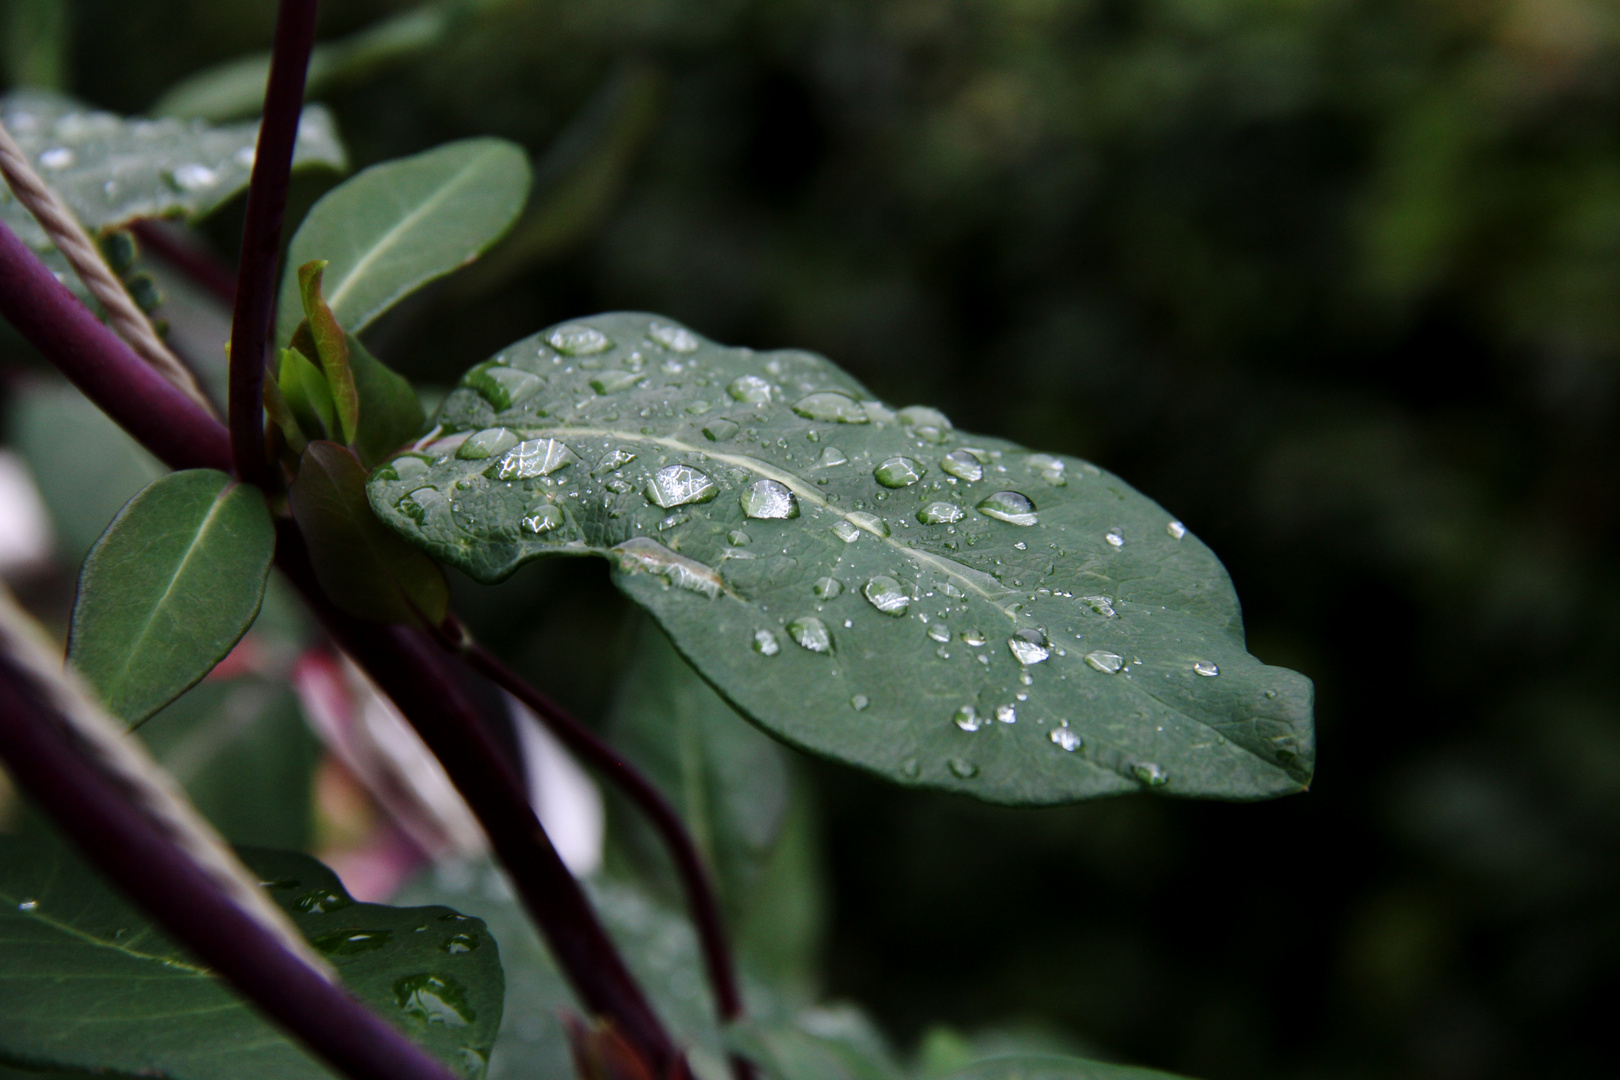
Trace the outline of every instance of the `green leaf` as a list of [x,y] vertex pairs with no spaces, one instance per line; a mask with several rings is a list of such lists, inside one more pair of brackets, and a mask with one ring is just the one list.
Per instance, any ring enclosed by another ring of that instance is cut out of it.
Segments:
[[1010,442],[958,432],[933,408],[889,409],[819,355],[723,348],[671,323],[641,314],[613,314],[557,327],[515,344],[471,370],[438,410],[439,438],[377,470],[368,487],[375,512],[402,535],[482,582],[497,582],[527,561],[551,555],[595,554],[613,560],[615,583],[655,617],[685,657],[744,715],[785,741],[907,784],[952,790],[1007,804],[1048,804],[1139,789],[1245,800],[1299,791],[1309,781],[1314,755],[1309,680],[1246,653],[1238,601],[1219,559],[1170,514],[1111,474],[1079,459],[1030,452]]
[[[0,1008],[0,1059],[17,1065],[163,1076],[179,1080],[328,1080],[330,1073],[170,941],[78,859],[62,841],[37,824],[18,835],[0,837]],[[307,856],[248,848],[240,854],[310,941],[328,955],[349,990],[466,1078],[480,1077],[502,1015],[503,984],[498,948],[481,923],[445,908],[402,908],[352,902],[334,874]]]
[[880,1033],[860,1009],[847,1005],[807,1009],[791,1020],[775,1021],[748,1020],[727,1030],[727,1045],[760,1067],[769,1080],[902,1080],[903,1074]]
[[315,573],[323,589],[335,604],[356,617],[382,622],[416,624],[419,614],[436,623],[444,619],[448,603],[447,585],[439,567],[379,523],[366,503],[364,469],[349,450],[328,441],[312,441],[305,451],[288,494],[291,511],[308,544]]
[[[284,348],[280,350],[280,362],[276,382],[280,397],[305,440],[329,438],[337,432],[336,410],[330,387],[320,369],[298,349]],[[295,444],[290,430],[286,432],[290,444]],[[273,408],[271,416],[278,416],[281,410]]]
[[950,1074],[947,1080],[1179,1080],[1171,1074],[1149,1069],[1054,1055],[1013,1055],[986,1060]]
[[318,361],[331,397],[343,444],[352,442],[359,422],[359,400],[350,366],[346,335],[322,296],[322,278],[328,263],[324,260],[313,260],[296,268],[299,296],[306,317],[299,329],[307,328],[309,341],[314,350],[312,358]]
[[225,837],[235,843],[302,850],[311,842],[313,774],[321,748],[301,716],[296,698],[288,686],[255,676],[230,679],[207,678],[141,725],[140,734],[160,764],[183,786],[194,805]]
[[422,406],[410,382],[375,358],[352,333],[346,336],[349,364],[358,397],[358,424],[353,444],[363,464],[370,469],[421,433],[425,417]]
[[[37,168],[88,229],[96,232],[146,217],[202,218],[245,190],[249,181],[258,126],[255,122],[220,126],[174,120],[126,119],[107,112],[94,111],[73,99],[39,91],[20,91],[0,98],[0,117]],[[321,165],[342,170],[346,160],[329,113],[320,106],[308,106],[303,113],[294,154],[294,167]],[[36,251],[52,246],[29,212],[7,193],[0,197],[0,219]]]
[[239,640],[259,611],[275,542],[274,528],[261,492],[214,470],[190,470],[167,475],[148,485],[120,511],[86,559],[80,575],[69,640],[68,659],[83,674],[113,714],[132,724],[139,723],[203,677]]
[[[402,890],[395,902],[445,904],[482,919],[499,943],[506,976],[505,1017],[490,1060],[489,1080],[577,1080],[559,1018],[563,1011],[584,1014],[501,872],[486,864],[444,866]],[[656,1011],[703,1077],[727,1076],[724,1044],[702,970],[696,938],[686,920],[629,882],[596,879],[584,883],[600,918]],[[768,1017],[776,1012],[774,997],[744,975],[744,994],[751,1014]]]
[[[453,142],[421,154],[370,167],[327,193],[310,211],[291,243],[286,264],[291,269],[315,259],[327,259],[326,298],[337,321],[355,334],[412,291],[476,258],[508,229],[523,207],[530,181],[528,160],[520,146],[499,139],[479,138]],[[289,342],[301,317],[296,273],[289,272],[283,279],[277,326],[277,342]]]

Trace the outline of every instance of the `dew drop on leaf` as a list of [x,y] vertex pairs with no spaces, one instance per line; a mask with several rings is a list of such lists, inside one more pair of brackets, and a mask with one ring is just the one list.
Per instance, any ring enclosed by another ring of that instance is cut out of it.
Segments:
[[531,533],[539,535],[558,529],[564,524],[564,516],[560,507],[548,502],[535,505],[521,520],[522,526]]
[[755,375],[743,375],[727,385],[727,392],[734,400],[744,404],[757,405],[769,404],[771,397],[771,385],[767,380]]
[[768,629],[756,630],[753,636],[752,646],[755,652],[767,657],[776,656],[780,649],[776,635]]
[[864,711],[870,704],[869,698],[863,694],[854,694],[851,699],[851,707],[856,711]]
[[654,323],[649,327],[648,336],[655,342],[673,351],[684,354],[696,351],[700,346],[700,338],[685,327]]
[[848,459],[846,455],[836,447],[830,445],[824,449],[815,469],[820,469],[839,466],[847,463]]
[[943,501],[935,501],[927,504],[918,510],[916,517],[919,522],[927,525],[950,524],[960,521],[964,516],[964,511],[958,506],[952,503]]
[[558,440],[547,438],[524,441],[513,448],[502,457],[493,469],[496,478],[505,481],[550,475],[580,460],[567,445]]
[[1035,472],[1051,486],[1064,486],[1068,483],[1065,473],[1066,466],[1062,460],[1054,456],[1046,454],[1031,454],[1025,460],[1026,467]]
[[813,590],[816,596],[824,600],[830,600],[838,597],[843,591],[843,586],[841,582],[829,576],[823,576],[814,583]]
[[936,623],[928,626],[926,632],[927,636],[932,640],[942,643],[948,642],[951,638],[951,634],[948,628],[941,624]]
[[898,489],[917,483],[926,472],[926,468],[913,459],[903,456],[895,456],[887,459],[874,469],[874,477],[878,483],[887,488]]
[[1050,646],[1044,635],[1033,629],[1024,629],[1017,632],[1007,640],[1008,648],[1021,665],[1026,667],[1043,662],[1050,657]]
[[1168,773],[1159,765],[1152,762],[1134,762],[1130,767],[1133,774],[1137,780],[1149,786],[1163,786],[1168,780]]
[[658,470],[649,482],[645,490],[647,499],[661,508],[666,509],[688,504],[705,503],[715,498],[719,491],[718,486],[705,474],[686,465],[671,465]]
[[910,598],[896,579],[886,576],[879,576],[871,578],[862,589],[863,595],[877,610],[892,617],[902,617],[908,610]]
[[824,391],[811,394],[794,403],[791,409],[800,416],[818,422],[834,422],[852,424],[863,424],[869,421],[868,413],[855,400],[844,394],[832,391]]
[[1111,546],[1116,549],[1122,548],[1125,542],[1121,532],[1117,527],[1108,531],[1105,536],[1106,542]]
[[986,644],[988,640],[987,636],[981,631],[976,629],[971,629],[963,632],[961,636],[963,641],[970,646],[975,647],[980,647]]
[[1007,490],[995,492],[976,505],[980,513],[988,517],[1015,525],[1028,527],[1037,524],[1036,507],[1027,496],[1019,492]]
[[644,377],[640,372],[619,370],[604,372],[590,379],[589,384],[598,395],[606,396],[632,387]]
[[467,1003],[465,992],[459,983],[450,977],[427,974],[416,974],[398,980],[393,987],[398,1006],[407,1017],[422,1023],[461,1027],[466,1026],[476,1019],[476,1014]]
[[1068,727],[1066,721],[1060,726],[1049,731],[1049,740],[1065,751],[1072,752],[1079,748],[1082,744],[1081,736]]
[[1201,676],[1208,677],[1214,677],[1220,674],[1219,668],[1215,663],[1207,661],[1197,661],[1192,666],[1195,673]]
[[960,779],[969,779],[978,775],[980,767],[961,758],[954,757],[947,760],[947,764],[951,772]]
[[1178,520],[1173,520],[1166,525],[1166,530],[1169,535],[1176,540],[1180,540],[1184,538],[1187,532],[1186,528],[1183,523]]
[[1006,724],[1010,724],[1015,723],[1017,719],[1015,706],[1011,704],[1004,704],[997,707],[995,715],[997,721]]
[[983,475],[983,465],[973,454],[966,450],[957,450],[945,456],[940,462],[941,469],[948,474],[959,479],[971,482],[980,480]]
[[1087,653],[1085,657],[1086,663],[1098,671],[1111,674],[1119,672],[1123,665],[1123,657],[1111,652],[1098,650]]
[[772,479],[760,479],[746,489],[740,499],[742,510],[747,517],[757,519],[784,520],[798,517],[800,512],[797,497],[784,485]]
[[847,521],[858,528],[881,538],[888,538],[891,534],[890,529],[886,521],[875,515],[861,511],[851,511],[847,516]]
[[849,520],[839,520],[829,528],[842,540],[846,543],[851,543],[858,539],[861,530]]
[[981,727],[983,722],[973,705],[964,705],[957,710],[953,717],[953,721],[958,728],[966,732],[975,732]]
[[557,328],[548,336],[547,341],[554,348],[565,355],[576,356],[594,355],[605,351],[612,346],[612,342],[605,334],[593,327],[583,324],[569,324]]
[[813,616],[804,616],[791,621],[787,628],[791,636],[796,643],[807,650],[815,653],[824,654],[831,652],[833,646],[832,637],[824,622]]
[[481,460],[505,453],[518,443],[518,436],[507,428],[501,427],[479,431],[465,439],[457,449],[455,457],[462,460]]

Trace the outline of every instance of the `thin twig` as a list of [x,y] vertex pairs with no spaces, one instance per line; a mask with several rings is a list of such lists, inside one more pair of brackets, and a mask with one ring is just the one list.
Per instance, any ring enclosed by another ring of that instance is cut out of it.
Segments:
[[239,477],[269,490],[276,480],[266,455],[263,412],[263,382],[276,298],[278,258],[292,160],[315,27],[317,0],[280,0],[264,108],[249,187],[232,323],[228,413],[232,450]]
[[98,247],[61,197],[43,181],[4,125],[0,123],[0,171],[20,203],[26,207],[90,292],[101,304],[117,334],[178,389],[211,415],[217,414],[188,367],[159,338],[149,319],[137,306],[120,279],[106,263]]

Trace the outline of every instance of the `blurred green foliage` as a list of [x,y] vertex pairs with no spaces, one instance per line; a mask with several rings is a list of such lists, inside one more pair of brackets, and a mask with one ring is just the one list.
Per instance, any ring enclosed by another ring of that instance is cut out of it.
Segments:
[[[830,894],[826,990],[862,1001],[909,1047],[935,1018],[964,1029],[1031,1024],[1149,1065],[1214,1079],[1608,1076],[1607,1002],[1620,990],[1620,547],[1620,4],[1592,0],[506,0],[455,24],[436,48],[333,83],[329,97],[358,165],[476,134],[508,136],[537,154],[539,178],[522,251],[420,294],[366,337],[379,357],[441,384],[503,345],[564,317],[626,307],[662,311],[721,341],[822,350],[885,398],[938,404],[961,426],[1093,458],[1163,503],[1223,555],[1247,604],[1252,648],[1317,679],[1321,762],[1313,792],[1264,806],[1224,806],[1135,798],[1062,810],[1013,811],[897,791],[832,766],[815,769]],[[198,68],[265,49],[275,9],[271,0],[77,0],[65,54],[8,70],[69,72],[67,89],[103,107],[137,113]],[[458,605],[539,683],[591,716],[602,714],[624,649],[623,610],[597,567],[530,569],[496,591],[463,585]],[[327,0],[322,37],[349,35],[412,6],[387,0]],[[240,220],[224,214],[210,233],[228,255]]]

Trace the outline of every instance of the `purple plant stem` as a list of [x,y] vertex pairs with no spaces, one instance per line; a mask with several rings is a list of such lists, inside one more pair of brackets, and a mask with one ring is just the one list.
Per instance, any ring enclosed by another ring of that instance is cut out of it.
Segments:
[[96,405],[172,469],[209,467],[228,472],[232,469],[231,447],[224,428],[150,366],[76,298],[10,229],[0,222],[0,313]]
[[481,645],[459,631],[459,640],[452,634],[440,638],[445,647],[460,652],[471,667],[527,705],[567,747],[609,778],[646,815],[662,838],[674,862],[699,938],[721,1020],[730,1021],[742,1016],[743,1007],[723,917],[709,873],[685,825],[666,797],[613,747],[514,672]]
[[353,1080],[454,1080],[451,1073],[391,1026],[292,954],[238,907],[78,748],[43,687],[6,657],[0,655],[0,753],[15,780],[98,869],[166,931],[268,1016],[337,1070]]
[[276,298],[278,258],[294,146],[301,110],[308,64],[313,46],[317,0],[280,0],[263,114],[248,193],[232,325],[229,406],[231,445],[239,477],[269,490],[277,479],[266,456],[263,414],[263,379]]
[[529,802],[522,783],[430,637],[419,629],[364,623],[334,608],[318,587],[301,535],[289,521],[280,525],[276,563],[302,593],[337,643],[401,709],[440,762],[473,812],[581,1002],[594,1013],[608,1017],[661,1076],[685,1075],[684,1061],[596,917],[582,889],[557,854]]
[[137,220],[129,226],[141,245],[178,270],[226,306],[235,306],[236,274],[214,254],[190,238],[178,235],[180,226],[153,219]]

